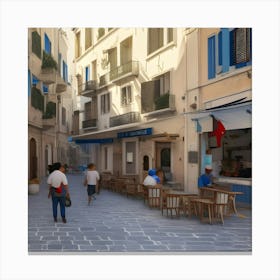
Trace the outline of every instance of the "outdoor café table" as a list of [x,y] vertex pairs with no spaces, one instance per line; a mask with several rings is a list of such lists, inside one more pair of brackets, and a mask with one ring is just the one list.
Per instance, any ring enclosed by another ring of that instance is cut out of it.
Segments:
[[189,216],[191,212],[191,205],[190,200],[198,197],[198,194],[191,193],[182,191],[170,190],[169,193],[171,194],[175,194],[179,196],[180,196],[180,207],[182,211],[183,209],[185,216],[186,214],[187,211]]
[[232,207],[233,211],[236,215],[238,215],[236,207],[235,200],[236,195],[240,195],[244,193],[243,192],[239,192],[226,190],[222,187],[216,186],[214,187],[204,187],[200,188],[201,192],[201,196],[203,197],[203,192],[205,191],[209,191],[214,193],[214,202],[217,203],[217,197],[222,194],[228,194],[229,198],[229,200],[228,198],[229,203],[232,203]]

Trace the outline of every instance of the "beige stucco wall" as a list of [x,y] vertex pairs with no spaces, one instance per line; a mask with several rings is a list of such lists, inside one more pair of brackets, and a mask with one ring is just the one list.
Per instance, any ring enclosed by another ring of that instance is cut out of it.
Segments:
[[[247,96],[251,96],[252,85],[252,81],[248,72],[253,68],[249,66],[238,69],[231,67],[227,73],[222,73],[217,75],[216,78],[208,80],[208,37],[219,34],[220,28],[201,28],[191,32],[187,32],[186,36],[187,59],[187,77],[186,112],[190,112],[195,111],[188,106],[195,101],[195,97],[197,97],[197,109],[200,110],[205,108],[205,103],[219,99],[224,98],[223,102],[227,103],[227,99],[246,91]],[[196,122],[191,120],[191,115],[186,114],[185,148],[186,162],[187,162],[185,170],[185,190],[192,192],[197,192],[197,179],[200,174],[201,143],[199,141],[200,134],[196,132]],[[198,163],[188,163],[188,152],[193,151],[198,152]]]
[[238,69],[231,67],[227,73],[223,73],[216,76],[216,78],[208,80],[208,38],[215,34],[217,35],[220,30],[219,28],[203,28],[199,30],[200,36],[199,43],[200,47],[199,49],[200,63],[199,61],[200,69],[199,73],[200,97],[201,106],[203,107],[203,103],[212,100],[249,90],[252,88],[252,81],[249,77],[247,71],[251,70],[251,66]]

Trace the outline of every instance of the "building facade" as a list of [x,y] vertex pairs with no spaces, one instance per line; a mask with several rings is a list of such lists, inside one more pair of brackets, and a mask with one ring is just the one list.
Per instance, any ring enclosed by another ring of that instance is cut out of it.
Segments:
[[150,168],[163,169],[166,181],[177,184],[186,191],[197,192],[197,179],[208,163],[212,165],[214,176],[220,181],[246,193],[246,202],[251,201],[252,145],[252,30],[248,28],[74,28],[75,46],[75,76],[76,100],[73,113],[72,146],[79,147],[79,165],[85,165],[90,162],[96,162],[99,172],[108,172],[117,176],[135,176],[140,183]]
[[101,172],[109,172],[117,176],[135,176],[137,180],[142,181],[149,168],[161,169],[165,172],[166,180],[178,183],[183,187],[184,179],[184,132],[185,120],[184,113],[184,95],[186,87],[186,53],[184,28],[74,28],[76,52],[75,56],[77,85],[81,108],[75,111],[73,122],[76,124],[72,140],[89,156],[83,160],[85,165],[88,161],[94,161]]
[[29,28],[28,31],[28,146],[28,163],[29,169],[28,179],[39,178],[48,174],[48,165],[56,161],[60,161],[64,163],[69,163],[69,158],[68,143],[67,139],[70,134],[72,125],[72,91],[69,73],[68,60],[71,64],[70,56],[68,52],[69,46],[69,41],[66,32],[60,28]]
[[185,167],[185,185],[187,190],[191,192],[197,190],[197,178],[204,170],[205,165],[212,164],[213,174],[219,182],[231,185],[233,189],[244,192],[243,198],[245,202],[251,202],[252,184],[252,65],[252,29],[248,28],[193,28],[186,31],[187,64],[187,89],[185,94],[186,106],[185,154],[187,163]]

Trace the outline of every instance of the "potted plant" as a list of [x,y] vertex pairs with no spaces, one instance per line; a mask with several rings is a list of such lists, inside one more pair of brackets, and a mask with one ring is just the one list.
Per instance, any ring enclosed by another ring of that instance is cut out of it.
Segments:
[[41,68],[44,69],[53,69],[57,70],[58,66],[57,63],[52,56],[53,55],[46,53],[48,52],[43,51],[43,57],[42,64]]
[[40,182],[38,178],[32,178],[32,179],[28,181],[28,193],[31,194],[35,194],[39,192]]

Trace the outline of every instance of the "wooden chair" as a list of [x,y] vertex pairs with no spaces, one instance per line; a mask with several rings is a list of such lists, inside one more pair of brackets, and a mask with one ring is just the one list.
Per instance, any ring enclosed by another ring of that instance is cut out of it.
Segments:
[[216,194],[214,203],[215,205],[215,215],[218,219],[220,216],[222,224],[224,224],[223,214],[227,208],[228,206],[229,199],[229,195],[225,193],[219,192],[217,193]]
[[182,202],[181,209],[182,209],[185,216],[189,216],[189,218],[194,211],[195,213],[194,203],[191,202],[192,199],[199,198],[199,196],[194,194],[195,195],[183,196],[182,198]]
[[161,209],[164,207],[166,207],[166,197],[167,193],[168,193],[172,190],[168,188],[162,188],[161,191],[161,198],[160,205]]
[[162,213],[163,216],[163,210],[166,210],[167,216],[168,216],[170,210],[170,214],[172,218],[175,211],[175,214],[178,218],[180,215],[180,196],[176,194],[168,193],[166,193],[165,196],[164,201],[161,207]]
[[154,208],[159,208],[160,206],[161,191],[161,187],[157,186],[147,186],[148,190],[148,203],[149,207]]
[[148,187],[142,184],[140,184],[140,190],[142,191],[142,195],[144,203],[148,202]]
[[[193,198],[192,200],[191,198],[191,203],[193,203],[196,215],[197,215],[200,217],[200,221],[202,222],[204,217],[204,211],[207,211],[209,222],[211,224],[212,224],[212,220],[214,211],[213,212],[214,203],[213,199],[209,198]],[[191,217],[191,212],[190,215]]]
[[127,184],[126,185],[126,194],[128,198],[128,195],[136,196],[138,194],[138,190],[137,186],[138,188],[137,184],[129,183]]

